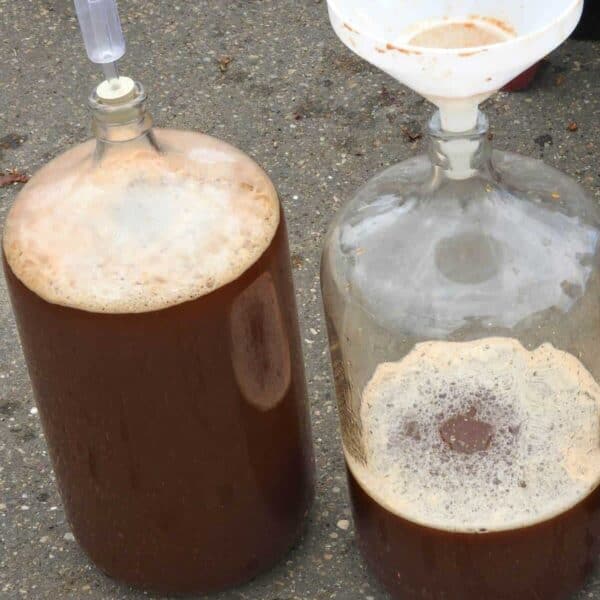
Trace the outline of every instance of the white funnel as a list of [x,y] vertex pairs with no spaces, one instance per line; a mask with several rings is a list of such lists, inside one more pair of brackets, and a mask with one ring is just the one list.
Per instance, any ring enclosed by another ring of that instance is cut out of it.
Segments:
[[330,18],[335,31],[344,43],[356,53],[428,99],[440,108],[443,128],[452,132],[468,131],[476,126],[478,105],[484,100],[557,47],[572,33],[582,14],[583,0],[328,0]]

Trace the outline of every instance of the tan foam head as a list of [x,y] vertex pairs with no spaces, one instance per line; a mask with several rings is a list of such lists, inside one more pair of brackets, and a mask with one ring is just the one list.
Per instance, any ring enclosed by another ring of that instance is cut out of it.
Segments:
[[546,344],[530,353],[515,339],[492,338],[468,343],[431,342],[418,345],[403,361],[380,365],[364,391],[361,412],[367,461],[364,465],[347,453],[350,468],[363,488],[380,504],[395,514],[420,524],[445,530],[469,532],[507,530],[526,526],[549,519],[571,508],[600,484],[600,387],[577,359]]
[[88,142],[63,154],[40,170],[19,195],[7,218],[4,237],[4,251],[11,269],[28,288],[49,302],[94,312],[131,313],[161,309],[200,297],[233,281],[256,262],[272,241],[280,221],[278,196],[265,173],[246,155],[225,143],[210,137],[190,132],[156,130],[158,142],[167,151],[159,154],[149,149],[111,151],[102,159],[102,168],[96,168],[93,158],[94,142]]

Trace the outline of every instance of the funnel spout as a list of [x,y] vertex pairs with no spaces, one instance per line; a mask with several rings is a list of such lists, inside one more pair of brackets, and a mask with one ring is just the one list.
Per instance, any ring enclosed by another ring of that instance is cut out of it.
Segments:
[[432,97],[426,98],[439,108],[441,124],[441,129],[451,133],[461,133],[470,131],[476,128],[478,122],[479,110],[479,105],[492,95],[492,93],[488,93],[462,99]]
[[442,114],[439,110],[433,116],[429,123],[428,129],[429,137],[429,155],[432,163],[438,172],[443,174],[446,179],[457,180],[464,180],[473,177],[478,173],[489,173],[493,168],[491,164],[491,144],[488,137],[489,127],[488,118],[479,110],[476,115],[476,122],[471,129],[460,132],[451,132],[443,127],[441,119]]

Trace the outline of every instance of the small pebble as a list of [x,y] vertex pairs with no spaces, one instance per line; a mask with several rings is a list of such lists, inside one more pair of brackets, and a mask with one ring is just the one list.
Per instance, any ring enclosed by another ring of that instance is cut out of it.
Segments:
[[0,511],[6,510],[7,506],[5,503],[0,503]]
[[348,530],[350,525],[349,520],[344,519],[337,521],[337,527],[345,531]]
[[23,511],[28,511],[30,507],[26,505],[23,505],[19,508]]
[[66,541],[74,542],[74,537],[72,533],[68,532],[69,533],[64,534],[63,539]]
[[44,536],[40,538],[39,542],[43,544],[48,542],[49,541],[49,537],[48,536]]
[[29,412],[30,412],[31,415],[36,415],[38,414],[38,410],[37,407],[32,407],[34,408],[31,408]]
[[333,556],[332,554],[327,553],[325,554],[324,555],[324,559],[328,561],[332,560]]

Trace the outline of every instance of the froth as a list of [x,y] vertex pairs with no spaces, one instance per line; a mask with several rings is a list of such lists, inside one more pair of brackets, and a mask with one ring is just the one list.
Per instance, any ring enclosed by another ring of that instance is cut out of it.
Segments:
[[97,168],[93,156],[95,145],[91,141],[63,154],[38,172],[18,197],[7,219],[4,237],[4,251],[12,271],[27,287],[49,302],[94,312],[127,313],[157,310],[198,298],[233,281],[257,261],[273,240],[280,218],[277,194],[265,173],[246,155],[225,143],[201,134],[168,130],[156,130],[157,140],[165,152],[159,154],[150,148],[114,148],[102,158],[102,168]]
[[[445,530],[471,532],[507,530],[531,525],[551,518],[571,508],[592,492],[600,484],[600,388],[586,369],[576,358],[547,344],[530,353],[518,341],[506,338],[491,338],[467,343],[431,342],[418,345],[402,362],[381,364],[365,389],[360,409],[367,463],[356,460],[347,450],[346,455],[351,471],[366,492],[389,511],[416,523]],[[479,437],[466,452],[461,446],[478,426]]]

